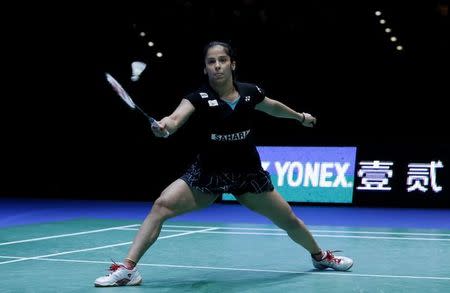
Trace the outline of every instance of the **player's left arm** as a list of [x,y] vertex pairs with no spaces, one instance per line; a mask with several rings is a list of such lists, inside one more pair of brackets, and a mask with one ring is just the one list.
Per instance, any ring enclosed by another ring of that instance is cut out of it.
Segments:
[[316,123],[316,118],[311,115],[311,114],[303,112],[301,113],[295,111],[289,107],[282,103],[276,100],[265,97],[260,103],[256,104],[255,109],[263,112],[275,117],[291,119],[298,120],[304,126],[309,127],[313,127]]

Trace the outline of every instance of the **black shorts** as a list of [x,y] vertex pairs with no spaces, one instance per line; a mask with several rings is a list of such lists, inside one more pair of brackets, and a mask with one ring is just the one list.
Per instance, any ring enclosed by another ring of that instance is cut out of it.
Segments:
[[207,172],[202,169],[198,161],[195,161],[180,179],[184,180],[190,187],[200,190],[201,192],[215,194],[229,193],[238,196],[248,192],[253,193],[260,193],[274,190],[274,187],[271,181],[270,174],[261,168],[253,171],[245,172],[233,172],[229,171],[217,172]]

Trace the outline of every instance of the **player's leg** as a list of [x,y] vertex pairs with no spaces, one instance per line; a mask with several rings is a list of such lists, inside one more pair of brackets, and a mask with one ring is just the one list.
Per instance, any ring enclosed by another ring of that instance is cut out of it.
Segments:
[[321,250],[317,243],[308,229],[303,222],[295,215],[290,206],[281,196],[276,190],[273,190],[257,194],[247,193],[236,197],[239,202],[251,210],[267,217],[276,225],[287,232],[287,233],[291,239],[302,246],[312,254],[319,253]]
[[177,179],[162,192],[159,198],[155,201],[151,210],[142,224],[136,236],[125,260],[125,264],[132,266],[139,261],[142,256],[155,241],[159,235],[162,226],[165,220],[181,214],[206,207],[213,203],[217,196],[218,195],[203,193],[195,189],[191,189],[186,182],[180,179]]
[[217,197],[217,195],[204,193],[189,187],[185,181],[178,179],[165,189],[154,203],[152,208],[138,231],[126,257],[123,264],[113,264],[110,268],[110,274],[96,279],[94,285],[100,287],[134,285],[139,285],[142,281],[141,275],[136,268],[136,264],[153,243],[155,242],[160,233],[164,221],[168,219],[184,213],[209,206]]
[[353,264],[352,260],[346,257],[338,256],[334,256],[331,251],[322,251],[311,233],[304,223],[295,215],[287,201],[275,190],[255,194],[253,193],[246,193],[236,197],[239,202],[250,209],[269,218],[277,226],[286,231],[291,239],[302,246],[311,253],[314,266],[319,269],[332,268],[336,270],[349,270]]

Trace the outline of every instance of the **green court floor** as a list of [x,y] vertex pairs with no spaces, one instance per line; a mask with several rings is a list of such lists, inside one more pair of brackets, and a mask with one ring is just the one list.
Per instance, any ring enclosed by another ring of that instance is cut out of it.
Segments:
[[350,272],[320,271],[314,270],[307,252],[290,240],[284,232],[273,226],[258,224],[234,224],[171,222],[165,224],[159,239],[141,260],[139,267],[144,279],[142,286],[121,288],[94,288],[93,283],[95,278],[106,274],[111,260],[122,261],[139,226],[138,222],[91,219],[78,219],[69,221],[8,227],[0,229],[0,292],[221,292],[446,292],[450,292],[450,231],[423,229],[386,229],[339,227],[309,226],[322,248],[343,250],[343,254],[354,259],[355,263]]

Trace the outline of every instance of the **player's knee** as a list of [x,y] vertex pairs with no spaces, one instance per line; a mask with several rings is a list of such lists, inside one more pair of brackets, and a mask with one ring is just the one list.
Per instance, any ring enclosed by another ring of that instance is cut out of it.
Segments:
[[171,216],[174,212],[171,207],[169,201],[162,197],[159,197],[154,203],[152,209],[152,213],[156,216],[162,220],[164,220],[171,217]]

